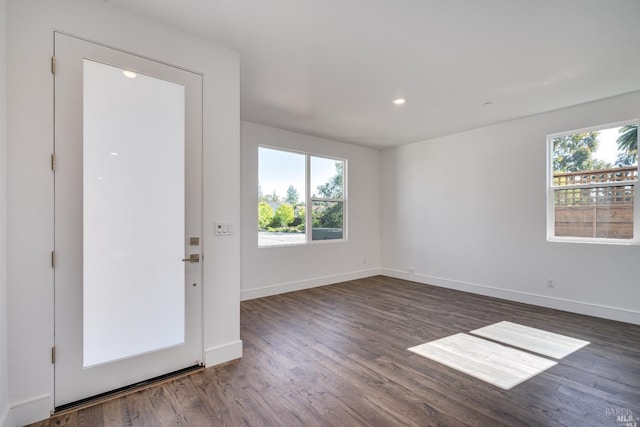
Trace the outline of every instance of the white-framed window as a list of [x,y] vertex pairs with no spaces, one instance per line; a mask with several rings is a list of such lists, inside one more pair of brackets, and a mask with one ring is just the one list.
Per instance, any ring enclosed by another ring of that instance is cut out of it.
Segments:
[[347,215],[346,190],[346,160],[267,146],[259,146],[258,193],[258,247],[283,246],[322,242],[346,241],[346,219]]
[[547,240],[554,241],[597,243],[640,244],[640,204],[636,192],[638,181],[638,119],[617,123],[547,135],[547,166],[548,170],[547,185]]

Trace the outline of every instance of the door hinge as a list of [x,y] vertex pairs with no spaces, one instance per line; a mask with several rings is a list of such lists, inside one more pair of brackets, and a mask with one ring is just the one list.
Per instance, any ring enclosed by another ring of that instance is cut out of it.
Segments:
[[55,172],[56,168],[56,158],[55,153],[52,153],[51,156],[51,170]]
[[56,356],[56,349],[54,345],[51,349],[51,363],[54,364],[55,364]]
[[52,251],[51,254],[51,267],[54,268],[55,268],[55,251]]
[[56,71],[56,58],[57,57],[53,56],[51,58],[51,73],[55,75]]

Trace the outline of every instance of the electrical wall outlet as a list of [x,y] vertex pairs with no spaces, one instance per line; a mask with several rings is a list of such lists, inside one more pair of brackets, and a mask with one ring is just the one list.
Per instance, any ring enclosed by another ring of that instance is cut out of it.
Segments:
[[555,286],[555,279],[551,278],[547,278],[546,281],[547,287],[552,288],[556,287]]

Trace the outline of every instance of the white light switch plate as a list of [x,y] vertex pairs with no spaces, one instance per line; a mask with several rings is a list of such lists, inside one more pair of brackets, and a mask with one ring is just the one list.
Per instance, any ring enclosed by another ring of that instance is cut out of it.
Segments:
[[228,236],[233,235],[233,226],[231,223],[221,222],[216,222],[214,225],[215,233],[216,235],[223,236]]

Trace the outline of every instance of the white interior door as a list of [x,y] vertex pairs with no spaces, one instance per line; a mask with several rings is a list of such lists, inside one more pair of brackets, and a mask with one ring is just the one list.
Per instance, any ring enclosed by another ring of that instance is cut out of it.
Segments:
[[202,166],[202,79],[200,75],[56,32],[55,37],[55,315],[55,407],[60,406],[198,364],[202,361],[202,270],[200,260],[191,259],[192,254],[201,258]]

